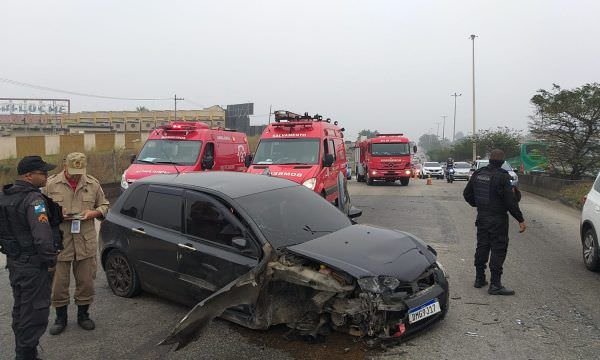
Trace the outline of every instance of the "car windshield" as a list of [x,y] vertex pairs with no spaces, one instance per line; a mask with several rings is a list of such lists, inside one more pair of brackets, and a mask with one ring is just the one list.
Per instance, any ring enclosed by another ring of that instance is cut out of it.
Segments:
[[143,147],[135,162],[136,163],[170,164],[181,165],[193,165],[196,163],[202,145],[202,141],[176,140],[157,139],[153,140],[148,140]]
[[424,167],[441,167],[441,165],[439,163],[435,162],[426,162],[425,164],[424,162]]
[[462,162],[456,162],[458,163],[454,163],[454,167],[458,169],[470,168],[471,167],[470,164]]
[[264,192],[246,196],[236,199],[239,203],[251,216],[269,242],[277,249],[295,244],[302,243],[352,225],[350,221],[341,211],[314,192],[303,186],[296,186]]
[[319,164],[319,139],[289,139],[281,140],[265,139],[260,141],[254,157],[253,164]]
[[[501,168],[508,171],[513,171],[513,169],[511,165],[507,162],[506,161],[502,164]],[[489,165],[489,160],[483,160],[478,162],[478,168],[481,168],[486,166]]]
[[371,152],[373,156],[389,156],[410,155],[410,148],[408,143],[373,143]]

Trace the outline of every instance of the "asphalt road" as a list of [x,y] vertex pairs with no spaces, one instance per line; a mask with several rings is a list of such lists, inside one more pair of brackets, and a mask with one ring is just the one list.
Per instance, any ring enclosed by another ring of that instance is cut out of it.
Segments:
[[[102,271],[98,272],[96,301],[91,310],[98,329],[87,333],[75,324],[75,306],[70,307],[70,322],[65,332],[56,338],[45,334],[41,341],[44,359],[355,359],[369,358],[390,359],[588,359],[600,358],[600,274],[587,271],[582,264],[579,234],[579,212],[557,203],[524,192],[521,204],[529,229],[523,234],[518,234],[516,221],[511,219],[510,244],[503,282],[517,291],[514,297],[492,297],[483,289],[472,288],[474,270],[472,262],[475,243],[474,212],[462,199],[463,181],[450,184],[436,179],[429,187],[423,179],[406,186],[383,184],[370,186],[352,181],[350,191],[354,204],[364,210],[360,222],[398,228],[415,234],[433,245],[450,276],[451,306],[447,317],[432,328],[401,344],[385,349],[367,350],[362,342],[342,334],[334,334],[321,343],[309,343],[296,339],[286,339],[286,327],[276,327],[267,331],[251,331],[218,319],[213,323],[204,337],[179,353],[156,345],[188,310],[184,307],[145,293],[135,299],[123,299],[111,294]],[[10,311],[12,304],[7,270],[0,271],[0,359],[13,359],[13,337],[10,325]]]

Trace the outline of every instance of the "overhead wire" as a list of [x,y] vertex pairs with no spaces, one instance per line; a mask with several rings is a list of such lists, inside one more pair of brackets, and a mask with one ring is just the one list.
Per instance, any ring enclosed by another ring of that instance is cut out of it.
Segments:
[[59,89],[26,83],[13,80],[5,78],[0,78],[0,82],[5,83],[12,85],[31,88],[39,90],[49,91],[54,92],[86,97],[105,99],[117,100],[136,101],[165,101],[172,100],[172,97],[158,98],[135,98],[125,97],[109,96],[93,94],[79,92]]

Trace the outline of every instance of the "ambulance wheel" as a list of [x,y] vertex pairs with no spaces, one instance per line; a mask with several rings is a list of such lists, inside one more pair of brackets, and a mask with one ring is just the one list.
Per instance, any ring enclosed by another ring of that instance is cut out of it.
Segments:
[[140,279],[135,269],[124,254],[118,250],[112,250],[108,255],[104,266],[107,280],[109,286],[115,295],[123,297],[132,297],[140,293],[141,289]]

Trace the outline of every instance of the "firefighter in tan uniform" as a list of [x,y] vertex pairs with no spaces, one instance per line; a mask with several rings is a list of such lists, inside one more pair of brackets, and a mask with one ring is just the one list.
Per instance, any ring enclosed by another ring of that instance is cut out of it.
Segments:
[[49,178],[44,193],[62,206],[65,220],[60,226],[64,234],[64,250],[59,254],[52,286],[52,304],[56,309],[56,320],[48,332],[52,335],[60,334],[65,328],[67,324],[67,307],[70,302],[69,287],[71,268],[75,279],[76,285],[74,300],[78,307],[77,319],[79,326],[86,330],[93,330],[96,326],[89,316],[88,309],[94,298],[94,281],[96,276],[97,262],[97,235],[94,219],[103,219],[108,210],[109,203],[105,196],[98,180],[86,173],[86,156],[82,153],[75,152],[67,155],[64,164],[64,171]]

